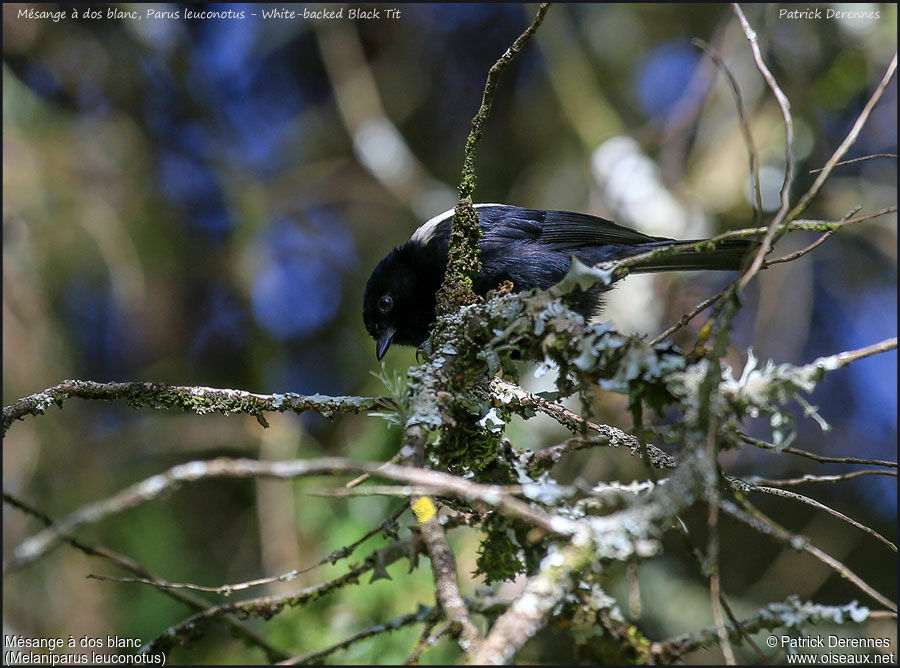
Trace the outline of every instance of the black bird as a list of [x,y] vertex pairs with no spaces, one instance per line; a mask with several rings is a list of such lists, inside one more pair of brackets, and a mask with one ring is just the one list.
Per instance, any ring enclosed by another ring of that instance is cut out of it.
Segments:
[[[701,240],[682,242],[667,238],[651,236],[592,215],[565,211],[528,209],[502,204],[476,204],[482,233],[480,244],[482,269],[473,287],[477,294],[483,295],[509,279],[517,292],[537,288],[545,289],[559,282],[567,273],[573,255],[586,265],[625,258],[657,248],[679,243],[697,243]],[[450,227],[454,211],[450,210],[431,219],[415,231],[409,240],[396,247],[377,265],[367,283],[363,303],[363,318],[367,331],[376,341],[376,355],[380,361],[392,343],[417,346],[426,340],[435,320],[436,294],[442,282],[447,262]],[[749,240],[727,240],[718,243],[714,249],[658,258],[630,267],[632,274],[671,270],[736,270],[757,243]],[[576,297],[571,307],[587,319],[600,310],[600,295],[611,287],[598,284]]]

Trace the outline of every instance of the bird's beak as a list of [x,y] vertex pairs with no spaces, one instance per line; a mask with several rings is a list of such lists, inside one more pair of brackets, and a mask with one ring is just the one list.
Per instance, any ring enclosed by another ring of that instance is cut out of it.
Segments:
[[381,360],[390,346],[393,337],[395,333],[395,329],[391,327],[388,327],[377,340],[376,347],[376,354],[377,360]]

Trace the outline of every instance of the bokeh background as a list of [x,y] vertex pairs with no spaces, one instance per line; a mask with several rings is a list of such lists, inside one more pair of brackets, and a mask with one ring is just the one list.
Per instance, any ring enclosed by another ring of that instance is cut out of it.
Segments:
[[[22,5],[3,5],[3,404],[67,379],[144,380],[270,392],[383,395],[374,348],[361,323],[362,287],[378,259],[426,219],[454,205],[463,145],[490,66],[533,17],[534,4],[382,4],[375,20],[262,20],[259,6],[190,5],[192,9],[245,11],[244,20],[150,19],[145,10],[184,11],[186,5],[96,5],[104,19],[29,20],[17,17]],[[701,37],[722,55],[740,83],[759,151],[766,223],[776,208],[784,166],[784,132],[779,110],[753,65],[745,39],[728,5],[578,5],[553,6],[537,36],[502,78],[479,156],[476,200],[596,213],[654,234],[694,238],[753,224],[747,157],[730,91],[690,39]],[[270,459],[327,455],[383,460],[398,449],[399,432],[375,417],[271,416],[268,431],[251,418],[136,412],[123,405],[76,402],[13,426],[3,446],[3,487],[56,517],[180,462],[226,454]],[[319,480],[292,483],[217,481],[194,485],[83,532],[84,540],[119,549],[165,579],[213,585],[276,574],[311,564],[368,531],[395,507],[399,500],[318,498],[303,492],[336,483]],[[801,260],[768,269],[748,291],[730,358],[738,372],[751,345],[759,358],[795,364],[897,335],[896,214],[847,229]],[[785,5],[747,7],[773,73],[793,104],[798,197],[846,134],[897,50],[896,4],[853,5],[878,19],[810,20],[778,18]],[[41,562],[4,578],[3,631],[43,636],[115,634],[147,640],[189,614],[187,609],[145,586],[85,580],[85,573],[121,574],[63,545]],[[894,352],[864,360],[828,377],[810,398],[833,427],[828,433],[800,415],[796,446],[822,454],[897,459],[897,360]],[[433,600],[428,563],[408,576],[405,560],[388,569],[394,579],[352,587],[253,627],[288,652],[313,650]],[[862,595],[819,563],[726,523],[723,527],[723,585],[739,615],[792,592],[825,603],[842,604]],[[642,590],[641,628],[655,639],[711,624],[707,587],[691,557],[675,539],[664,555],[637,568]],[[725,284],[726,274],[686,274],[630,278],[614,292],[604,316],[622,330],[654,334]],[[890,596],[896,589],[896,556],[865,534],[798,503],[754,499],[780,523],[807,536]],[[805,217],[835,221],[858,204],[868,213],[897,203],[896,160],[878,159],[838,168]],[[845,483],[798,488],[896,540],[896,477],[868,476]],[[722,456],[727,472],[775,477],[851,470],[771,453],[743,451]],[[895,78],[848,157],[897,152],[897,90]],[[627,454],[596,451],[572,462],[558,477],[628,481],[645,477]],[[192,650],[173,650],[170,662],[256,662],[263,655],[212,629]],[[401,661],[419,631],[409,627],[333,655],[341,663]],[[549,445],[566,435],[547,420],[512,425],[509,436],[522,448]],[[477,533],[454,532],[464,592],[472,592]],[[40,526],[4,505],[3,555]],[[558,661],[565,634],[531,643],[522,659]],[[594,417],[628,428],[621,396],[603,395]],[[394,348],[385,361],[389,374],[414,363],[414,351]],[[314,571],[275,591],[290,590],[342,572],[341,566]],[[457,649],[446,640],[425,655],[425,661],[455,661]],[[891,622],[869,622],[853,633],[896,636]],[[777,251],[798,250],[816,237],[799,233],[783,239]],[[106,19],[109,6],[142,13],[142,20]],[[627,603],[623,572],[612,570],[609,588]],[[694,661],[719,662],[717,649],[691,655]],[[675,340],[690,346],[697,332],[689,326]]]

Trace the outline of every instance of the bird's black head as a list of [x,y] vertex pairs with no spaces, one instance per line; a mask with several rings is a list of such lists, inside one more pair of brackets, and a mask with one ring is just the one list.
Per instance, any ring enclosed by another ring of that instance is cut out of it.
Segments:
[[382,358],[392,343],[417,346],[426,340],[435,318],[435,296],[443,276],[445,262],[428,261],[421,244],[409,241],[390,252],[376,267],[367,283],[363,303],[363,321],[368,332],[376,341],[376,353],[378,360]]

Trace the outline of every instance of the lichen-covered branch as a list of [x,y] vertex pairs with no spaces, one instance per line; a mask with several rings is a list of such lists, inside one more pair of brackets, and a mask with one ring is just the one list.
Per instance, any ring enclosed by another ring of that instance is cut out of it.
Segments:
[[469,199],[474,191],[476,182],[475,159],[478,145],[481,140],[484,128],[491,111],[493,100],[500,75],[518,54],[527,42],[534,34],[542,22],[549,8],[552,3],[541,3],[532,22],[526,29],[494,64],[489,70],[486,81],[481,104],[472,122],[472,129],[466,141],[464,162],[459,190],[459,196],[461,200]]
[[472,121],[472,128],[465,144],[463,168],[459,188],[459,200],[451,225],[449,252],[445,277],[437,296],[437,310],[438,314],[453,312],[462,305],[474,303],[478,299],[472,288],[481,268],[479,243],[481,236],[477,211],[473,208],[471,199],[476,183],[475,160],[478,146],[481,140],[486,122],[489,118],[497,85],[501,74],[517,55],[539,27],[551,3],[542,3],[531,23],[488,71],[481,104]]
[[[795,636],[803,636],[805,627],[821,623],[861,623],[870,617],[870,609],[858,605],[855,601],[843,606],[830,606],[801,601],[797,596],[790,596],[784,602],[770,603],[755,614],[740,621],[740,627],[749,635],[765,630],[770,631],[780,628],[792,630]],[[661,664],[675,663],[688,652],[714,644],[719,639],[715,626],[699,631],[685,634],[663,641],[652,643],[649,650],[656,663]],[[736,643],[742,642],[742,634],[735,624],[730,624],[727,628],[730,639]]]
[[179,386],[146,382],[116,382],[104,383],[82,380],[67,380],[42,391],[17,400],[3,409],[2,430],[4,435],[13,422],[26,416],[42,414],[53,404],[61,408],[67,400],[74,397],[83,399],[111,401],[122,400],[134,408],[177,409],[198,414],[218,413],[226,415],[240,413],[257,416],[265,426],[264,412],[316,412],[328,418],[338,414],[371,411],[393,404],[389,398],[312,395],[301,395],[293,393],[257,394],[240,390],[203,387]]
[[570,542],[550,552],[542,562],[540,572],[528,580],[522,593],[496,621],[479,649],[471,658],[470,663],[474,665],[495,665],[509,663],[521,647],[544,626],[547,617],[574,585],[573,574],[579,572],[592,562],[594,556],[589,531],[585,528],[577,533]]
[[[636,437],[610,425],[600,425],[583,418],[560,404],[548,400],[500,378],[494,378],[491,383],[491,390],[498,401],[523,417],[530,417],[534,410],[544,413],[575,433],[593,432],[597,435],[572,438],[560,444],[528,453],[528,467],[537,467],[541,470],[548,469],[569,452],[597,446],[616,447],[627,447],[633,455],[641,453],[642,445]],[[651,464],[659,468],[675,468],[677,464],[675,458],[651,444],[644,444],[648,452]]]

